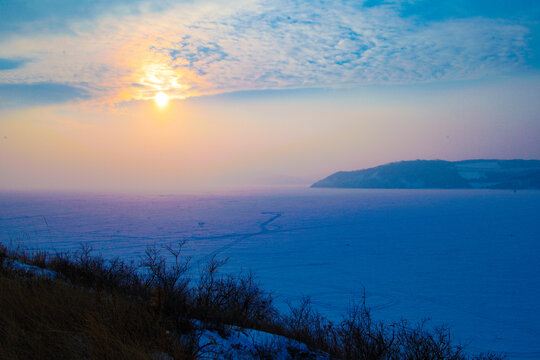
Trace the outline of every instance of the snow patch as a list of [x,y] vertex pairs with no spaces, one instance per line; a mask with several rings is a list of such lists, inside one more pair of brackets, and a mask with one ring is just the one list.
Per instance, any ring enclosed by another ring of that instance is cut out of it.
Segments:
[[312,351],[304,344],[285,337],[261,331],[236,327],[229,327],[226,332],[227,336],[222,336],[216,331],[205,329],[201,329],[202,333],[199,343],[201,350],[200,359],[223,359],[246,360],[269,358],[269,359],[282,360],[294,358],[297,359],[303,359],[320,360],[329,359],[328,355],[323,353]]
[[39,276],[49,278],[51,279],[56,277],[57,273],[54,271],[46,269],[40,268],[41,267],[25,264],[15,260],[12,260],[8,262],[8,264],[12,269],[19,270]]

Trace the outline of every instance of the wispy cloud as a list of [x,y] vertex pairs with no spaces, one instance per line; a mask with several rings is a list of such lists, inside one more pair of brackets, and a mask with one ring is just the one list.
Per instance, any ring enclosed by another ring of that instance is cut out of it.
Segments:
[[24,67],[0,72],[0,83],[9,84],[44,82],[62,83],[71,86],[83,83],[97,101],[115,102],[149,98],[162,89],[177,98],[244,90],[279,89],[358,86],[364,84],[428,82],[432,81],[474,79],[523,68],[527,49],[526,42],[528,28],[506,20],[477,17],[443,20],[420,23],[400,14],[401,2],[393,2],[389,5],[362,6],[352,1],[308,1],[265,0],[229,2],[215,1],[188,2],[172,5],[166,10],[157,12],[142,8],[129,14],[105,16],[86,22],[78,19],[70,24],[70,34],[28,34],[9,37],[0,43],[0,57],[23,57],[36,59]]
[[79,100],[83,100],[89,98],[88,92],[82,88],[78,87],[55,83],[33,83],[29,84],[0,84],[0,108],[7,108],[34,105],[42,105],[64,103]]

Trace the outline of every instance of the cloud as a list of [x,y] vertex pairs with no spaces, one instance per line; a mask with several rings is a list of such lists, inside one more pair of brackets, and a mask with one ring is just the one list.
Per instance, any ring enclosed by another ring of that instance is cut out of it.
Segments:
[[9,108],[33,105],[43,105],[63,103],[89,98],[89,93],[85,90],[79,87],[64,84],[52,83],[11,84],[4,84],[0,83],[0,108]]
[[274,1],[262,3],[260,8],[245,9],[224,18],[201,19],[189,25],[191,33],[180,41],[171,43],[164,47],[154,46],[155,51],[168,56],[174,66],[205,75],[212,85],[210,91],[229,91],[251,89],[271,89],[305,87],[335,87],[377,83],[402,83],[476,78],[513,69],[522,64],[526,29],[520,26],[481,18],[452,20],[419,26],[402,18],[391,8],[358,8],[346,2],[291,3]]
[[5,70],[9,70],[16,69],[24,65],[24,64],[29,61],[25,59],[12,59],[0,58],[0,71]]
[[233,3],[222,1],[196,1],[174,4],[159,13],[144,7],[126,14],[103,15],[98,20],[76,21],[71,24],[72,33],[51,35],[35,34],[10,37],[3,42],[0,55],[8,57],[24,57],[37,59],[25,67],[0,73],[0,82],[9,83],[49,82],[54,83],[86,83],[94,98],[115,102],[150,98],[158,91],[165,91],[177,98],[247,90],[310,88],[341,88],[366,84],[409,83],[474,79],[521,70],[525,67],[528,28],[513,21],[480,17],[454,18],[423,22],[401,15],[401,9],[412,1],[375,2],[361,7],[357,1],[302,1],[268,0],[254,1],[240,0]]

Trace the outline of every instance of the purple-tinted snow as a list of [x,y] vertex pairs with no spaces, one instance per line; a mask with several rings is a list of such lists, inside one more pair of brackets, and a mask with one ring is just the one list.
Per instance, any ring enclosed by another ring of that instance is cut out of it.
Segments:
[[23,242],[26,246],[60,250],[74,249],[82,242],[89,243],[106,256],[119,256],[137,259],[149,244],[164,244],[187,239],[186,254],[192,256],[195,267],[214,254],[230,259],[226,271],[253,270],[266,289],[273,290],[281,303],[309,294],[320,311],[337,321],[351,300],[360,300],[365,288],[368,306],[373,308],[375,316],[388,322],[404,318],[415,322],[430,317],[433,323],[449,325],[458,339],[469,344],[468,349],[475,352],[490,350],[507,352],[510,359],[540,358],[540,230],[540,192],[482,191],[365,190],[308,189],[245,194],[193,196],[142,196],[28,194],[0,193],[0,239],[5,242]]

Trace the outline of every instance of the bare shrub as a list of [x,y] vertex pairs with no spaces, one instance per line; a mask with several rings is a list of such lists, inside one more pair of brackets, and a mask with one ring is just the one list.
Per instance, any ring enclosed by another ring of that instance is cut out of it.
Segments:
[[184,241],[178,243],[174,246],[170,245],[162,248],[173,258],[172,264],[168,264],[167,259],[156,246],[148,247],[140,264],[140,267],[148,269],[143,281],[145,289],[150,296],[150,302],[153,307],[164,314],[170,316],[173,320],[177,329],[183,334],[188,333],[193,330],[193,326],[187,314],[189,310],[190,294],[188,287],[191,279],[188,277],[190,258],[181,258],[182,249],[186,242]]
[[298,305],[294,306],[289,303],[289,314],[283,318],[285,329],[285,335],[289,337],[305,344],[312,348],[321,350],[330,353],[338,353],[337,334],[336,329],[333,323],[329,321],[313,308],[310,297],[302,297]]
[[180,256],[182,252],[182,248],[185,244],[185,241],[178,243],[175,247],[169,246],[163,247],[174,259],[172,265],[168,264],[165,256],[163,256],[161,250],[155,246],[149,247],[145,250],[145,255],[139,266],[148,269],[147,277],[144,279],[147,286],[161,289],[166,295],[184,294],[189,284],[190,280],[186,275],[189,270],[190,258],[184,259]]
[[411,329],[405,321],[399,324],[399,331],[398,335],[400,348],[399,354],[404,359],[419,360],[423,359],[428,360],[444,359],[453,360],[460,360],[466,358],[463,352],[463,347],[459,345],[454,345],[452,339],[451,335],[447,327],[442,326],[431,329],[426,329],[426,322],[423,322]]
[[385,359],[392,352],[396,337],[394,327],[388,328],[381,323],[373,320],[370,312],[365,303],[359,304],[352,304],[349,309],[348,316],[342,321],[337,332],[340,351],[343,359]]

